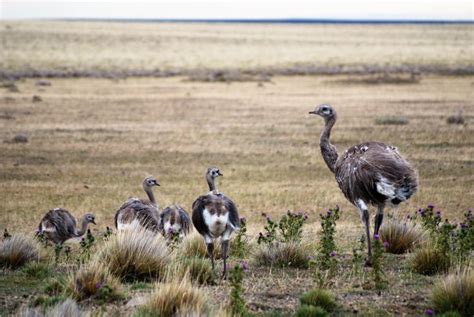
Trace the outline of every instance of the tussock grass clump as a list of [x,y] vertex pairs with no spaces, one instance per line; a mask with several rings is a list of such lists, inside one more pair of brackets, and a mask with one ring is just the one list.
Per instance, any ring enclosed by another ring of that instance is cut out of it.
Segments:
[[424,231],[422,230],[414,224],[405,222],[395,218],[391,218],[383,224],[380,230],[380,237],[384,243],[385,251],[390,253],[397,254],[402,254],[412,250],[416,246],[420,244],[420,242],[424,240]]
[[197,287],[193,286],[187,278],[183,278],[180,282],[175,280],[165,283],[156,284],[155,289],[146,302],[139,310],[137,316],[161,316],[165,317],[178,316],[199,316],[208,315],[209,311],[209,306],[207,298],[203,290]]
[[256,265],[265,266],[287,267],[300,268],[309,268],[310,250],[308,245],[304,243],[292,242],[287,243],[277,243],[261,245],[254,254],[254,260]]
[[163,277],[166,267],[170,261],[169,251],[164,240],[161,236],[156,236],[152,233],[142,228],[131,230],[124,230],[120,231],[106,242],[98,252],[95,260],[107,267],[110,272],[115,276],[127,281],[140,280],[144,280]]
[[337,306],[333,295],[329,292],[325,290],[321,289],[314,289],[305,293],[300,297],[300,301],[301,305],[317,306],[321,307],[326,311],[330,312],[334,310]]
[[14,269],[18,268],[31,261],[38,260],[39,258],[39,249],[36,242],[31,238],[26,236],[20,235],[13,235],[13,236],[0,242],[0,267],[6,267]]
[[431,301],[436,313],[452,313],[456,312],[463,316],[474,316],[474,274],[472,270],[466,270],[457,274],[450,274],[434,286],[431,297]]
[[412,270],[420,274],[427,275],[432,275],[437,273],[444,272],[448,270],[450,266],[450,261],[449,257],[437,249],[430,245],[426,245],[416,251],[412,256],[410,260],[410,265]]
[[295,313],[294,317],[326,317],[330,315],[322,308],[317,306],[303,305],[299,307]]
[[[182,255],[182,256],[190,258],[199,257],[203,258],[207,257],[207,247],[201,235],[200,235],[195,231],[185,237],[177,250],[178,254]],[[214,259],[220,259],[221,255],[221,248],[220,243],[214,243]],[[232,247],[229,248],[232,249]]]
[[379,117],[375,119],[375,124],[380,125],[405,125],[409,123],[409,119],[403,116],[385,116],[383,117]]
[[26,274],[31,277],[37,278],[41,278],[43,279],[51,275],[51,268],[48,264],[40,262],[30,262],[23,267],[22,271]]
[[67,283],[68,291],[75,299],[80,300],[88,298],[93,298],[102,301],[111,301],[122,297],[122,288],[118,279],[110,274],[107,268],[100,264],[94,262],[89,265],[81,268],[77,271],[70,275]]
[[191,258],[183,258],[179,260],[178,265],[178,275],[183,277],[188,276],[192,282],[197,283],[202,285],[209,284],[213,284],[215,278],[211,263],[208,259],[206,259],[199,257],[193,257]]

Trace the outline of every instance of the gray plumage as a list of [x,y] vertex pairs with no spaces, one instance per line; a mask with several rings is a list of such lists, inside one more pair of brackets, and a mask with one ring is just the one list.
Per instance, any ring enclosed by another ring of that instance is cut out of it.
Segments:
[[160,223],[158,213],[158,207],[152,189],[155,186],[160,186],[156,179],[152,175],[143,179],[142,186],[148,197],[148,200],[134,197],[130,198],[116,211],[115,218],[115,225],[118,230],[124,229],[125,227],[132,226],[140,226],[154,232],[159,232],[160,228]]
[[160,214],[160,223],[159,227],[161,232],[164,237],[171,237],[177,233],[180,237],[187,235],[190,231],[190,227],[191,221],[187,212],[181,206],[175,205],[171,205],[164,209]]
[[192,218],[193,224],[196,229],[203,237],[207,246],[208,255],[210,258],[214,270],[214,263],[213,255],[214,245],[214,239],[221,237],[223,268],[223,277],[226,277],[226,261],[228,254],[229,240],[232,232],[240,230],[240,220],[237,208],[232,200],[218,191],[215,185],[215,180],[218,176],[222,176],[218,168],[209,168],[206,174],[206,179],[210,191],[206,194],[198,197],[192,205]]
[[56,208],[49,211],[42,219],[39,225],[38,229],[40,233],[43,233],[46,238],[58,244],[61,244],[68,239],[82,236],[86,232],[88,224],[91,223],[95,224],[95,218],[93,214],[89,213],[84,215],[81,221],[81,226],[78,230],[76,220],[67,210],[60,208]]
[[371,265],[371,250],[368,205],[377,205],[374,233],[378,234],[383,218],[383,211],[387,203],[395,205],[407,200],[417,191],[418,179],[416,172],[410,164],[403,158],[395,147],[379,142],[368,142],[353,146],[346,150],[343,155],[339,156],[335,147],[330,142],[330,134],[338,116],[335,111],[330,105],[324,104],[309,113],[323,117],[325,121],[325,127],[320,136],[320,147],[323,158],[329,169],[334,173],[339,187],[347,199],[359,209],[365,226],[368,244],[368,256],[367,264]]

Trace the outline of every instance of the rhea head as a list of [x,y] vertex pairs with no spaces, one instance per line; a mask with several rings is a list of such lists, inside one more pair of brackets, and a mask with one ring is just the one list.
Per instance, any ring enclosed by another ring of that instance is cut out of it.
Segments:
[[151,176],[147,177],[146,177],[143,182],[143,187],[144,189],[148,188],[152,188],[154,186],[160,186],[159,182],[157,181],[155,177]]
[[90,213],[86,213],[84,217],[87,222],[96,225],[95,218],[94,214]]
[[219,168],[215,167],[210,167],[209,169],[208,167],[207,176],[208,176],[213,179],[217,178],[218,176],[222,176],[224,175],[220,172]]
[[336,113],[334,109],[328,104],[321,104],[315,108],[315,110],[309,112],[309,114],[311,114],[318,115],[322,117],[326,120],[333,118],[336,116]]

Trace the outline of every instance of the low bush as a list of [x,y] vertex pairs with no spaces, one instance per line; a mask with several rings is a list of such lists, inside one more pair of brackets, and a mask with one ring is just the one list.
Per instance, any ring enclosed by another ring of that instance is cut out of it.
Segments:
[[14,235],[10,237],[1,241],[0,242],[0,267],[5,267],[15,269],[20,267],[24,265],[29,262],[39,259],[39,250],[36,242],[31,238],[26,236],[20,235]]
[[431,300],[436,313],[458,313],[462,316],[474,316],[474,274],[472,270],[466,270],[457,274],[453,273],[442,279],[442,280],[435,284],[432,291]]

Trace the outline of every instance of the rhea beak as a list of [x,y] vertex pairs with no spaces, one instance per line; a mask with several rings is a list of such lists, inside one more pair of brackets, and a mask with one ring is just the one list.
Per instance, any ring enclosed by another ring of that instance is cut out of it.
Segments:
[[219,170],[218,174],[219,176],[223,176],[223,175]]
[[160,184],[156,181],[155,180],[155,185],[158,186],[160,186]]
[[309,114],[315,114],[316,115],[317,114],[316,111],[312,110],[314,111],[310,111]]
[[91,222],[92,224],[96,225],[95,219],[92,219]]

